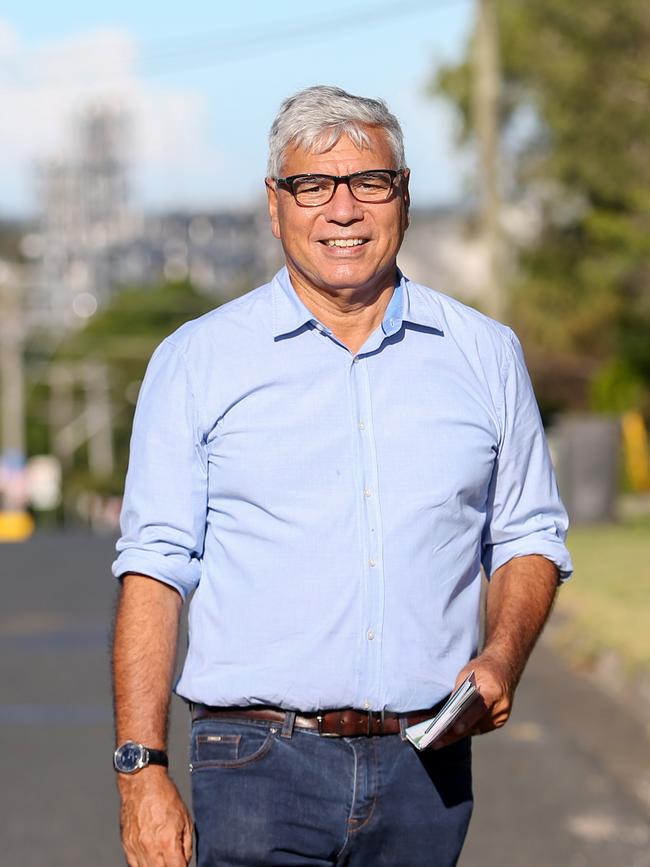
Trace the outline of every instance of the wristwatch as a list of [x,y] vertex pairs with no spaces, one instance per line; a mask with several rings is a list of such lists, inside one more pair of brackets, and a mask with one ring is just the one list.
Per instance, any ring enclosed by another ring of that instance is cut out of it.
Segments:
[[114,753],[113,760],[114,769],[119,773],[132,774],[150,765],[157,765],[168,766],[168,758],[165,751],[149,748],[139,743],[132,741],[126,741],[117,747]]

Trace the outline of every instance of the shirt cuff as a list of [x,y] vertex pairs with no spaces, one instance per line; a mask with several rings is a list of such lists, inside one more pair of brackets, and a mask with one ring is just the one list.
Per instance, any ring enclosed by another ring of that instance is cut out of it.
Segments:
[[533,536],[490,545],[484,552],[483,563],[488,580],[495,571],[513,558],[532,555],[542,556],[554,563],[558,569],[560,584],[572,576],[573,566],[569,552],[561,540],[551,535],[543,536]]
[[120,578],[127,573],[141,574],[158,580],[176,589],[184,600],[198,584],[201,573],[201,565],[199,559],[187,559],[179,555],[166,555],[156,552],[128,549],[120,553],[112,565],[112,573],[116,578]]

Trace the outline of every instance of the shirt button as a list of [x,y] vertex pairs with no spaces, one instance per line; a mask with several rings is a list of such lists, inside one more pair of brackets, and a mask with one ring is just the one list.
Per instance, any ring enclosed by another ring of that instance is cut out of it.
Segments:
[[358,425],[359,429],[359,430],[364,431],[365,429],[365,423],[362,421],[360,421]]
[[365,497],[371,497],[371,492],[369,488],[365,488],[363,492]]
[[352,360],[354,364],[356,364],[360,361],[359,360],[358,356],[354,356]]
[[369,559],[369,565],[370,567],[374,567],[376,564],[376,562],[373,558]]
[[371,706],[369,701],[366,699],[363,704],[364,709],[368,710]]
[[369,629],[367,633],[367,639],[371,641],[374,640],[375,636],[375,634],[374,630],[370,629]]

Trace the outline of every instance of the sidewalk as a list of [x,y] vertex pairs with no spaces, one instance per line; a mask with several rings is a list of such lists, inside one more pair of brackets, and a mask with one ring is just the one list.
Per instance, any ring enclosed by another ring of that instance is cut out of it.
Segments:
[[543,643],[535,651],[519,689],[512,718],[503,730],[475,740],[475,813],[460,867],[648,867],[650,863],[650,744],[646,727],[588,680],[569,671],[551,649]]

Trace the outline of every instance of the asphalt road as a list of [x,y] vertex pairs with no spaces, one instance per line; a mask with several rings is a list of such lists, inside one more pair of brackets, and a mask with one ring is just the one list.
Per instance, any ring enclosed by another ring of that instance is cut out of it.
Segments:
[[[114,867],[123,863],[117,833],[117,804],[110,758],[113,746],[108,667],[108,637],[116,587],[109,573],[113,540],[80,534],[41,535],[24,545],[0,545],[0,684],[0,863],[22,867]],[[475,740],[475,812],[461,866],[471,867],[650,867],[650,741],[642,726],[588,682],[567,671],[546,646],[536,650],[519,692],[513,717],[502,731]],[[187,720],[184,705],[175,698],[172,719],[172,772],[185,794],[188,786],[186,763]]]

